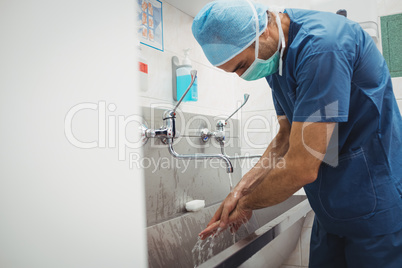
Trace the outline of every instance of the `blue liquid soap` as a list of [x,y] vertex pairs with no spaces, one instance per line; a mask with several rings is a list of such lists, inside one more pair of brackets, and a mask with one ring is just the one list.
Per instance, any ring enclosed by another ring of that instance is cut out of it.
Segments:
[[[183,95],[187,89],[191,82],[191,75],[180,75],[182,76],[177,76],[177,100],[179,100]],[[197,78],[189,91],[183,100],[184,102],[197,101],[198,101],[198,91]]]

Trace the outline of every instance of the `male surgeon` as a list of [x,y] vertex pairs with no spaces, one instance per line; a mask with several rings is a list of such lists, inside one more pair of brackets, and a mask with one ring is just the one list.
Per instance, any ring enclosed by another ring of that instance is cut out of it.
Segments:
[[[390,74],[385,61],[372,39],[358,24],[340,15],[307,10],[287,9],[282,13],[271,12],[268,7],[246,0],[220,0],[207,4],[195,18],[192,27],[193,34],[211,64],[228,72],[233,72],[248,81],[265,78],[270,86],[280,126],[280,130],[256,165],[246,174],[223,202],[206,228],[200,235],[204,239],[220,228],[230,227],[236,231],[244,221],[250,219],[253,210],[268,207],[284,201],[303,187],[315,214],[310,251],[310,267],[402,267],[402,120],[393,91]],[[275,155],[278,164],[274,166],[269,165],[268,155]]]

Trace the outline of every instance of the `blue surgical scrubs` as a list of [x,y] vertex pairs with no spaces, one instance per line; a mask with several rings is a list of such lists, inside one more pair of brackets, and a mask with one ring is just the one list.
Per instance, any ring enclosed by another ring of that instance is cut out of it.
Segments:
[[[286,115],[290,123],[295,122],[334,122],[338,123],[328,149],[326,157],[320,167],[317,179],[304,187],[310,203],[316,215],[312,237],[310,267],[329,267],[322,264],[331,262],[337,267],[395,267],[384,262],[381,266],[371,266],[375,258],[391,259],[402,267],[402,239],[394,239],[393,237],[402,238],[402,118],[393,92],[391,78],[385,61],[372,39],[358,24],[342,16],[330,13],[293,9],[286,9],[291,21],[288,39],[288,48],[284,59],[283,76],[279,76],[278,72],[266,78],[272,90],[275,108],[278,115]],[[331,254],[345,259],[344,266],[335,265],[337,257],[329,258]],[[389,256],[375,254],[388,246]],[[364,249],[363,244],[369,242],[370,250]],[[351,244],[359,244],[359,240],[361,247],[352,247]],[[360,266],[353,265],[359,262]]]

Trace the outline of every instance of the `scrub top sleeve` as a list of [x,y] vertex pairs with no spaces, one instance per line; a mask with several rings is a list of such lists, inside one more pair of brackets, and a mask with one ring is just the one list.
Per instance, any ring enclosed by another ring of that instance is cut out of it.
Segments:
[[285,113],[279,103],[273,90],[272,91],[272,97],[273,99],[274,107],[276,111],[277,116],[281,116],[285,115]]
[[294,106],[293,121],[300,122],[344,122],[348,121],[351,87],[351,82],[353,70],[353,60],[348,58],[343,51],[329,51],[327,52],[315,53],[305,57],[297,67],[296,72],[296,77],[298,86],[295,93]]

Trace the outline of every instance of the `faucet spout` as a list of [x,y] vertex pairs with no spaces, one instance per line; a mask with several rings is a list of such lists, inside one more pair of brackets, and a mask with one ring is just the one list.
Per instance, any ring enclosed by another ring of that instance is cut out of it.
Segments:
[[233,168],[232,164],[230,160],[227,156],[220,154],[179,154],[174,150],[173,145],[173,139],[168,139],[167,141],[170,154],[174,157],[178,159],[198,160],[203,159],[221,159],[226,162],[227,169],[226,167],[227,174],[228,173],[233,173]]
[[236,160],[247,159],[256,158],[260,158],[263,156],[261,155],[250,155],[238,156],[240,155],[230,156],[225,153],[224,145],[225,147],[225,141],[219,141],[221,149],[221,154],[228,158],[230,160]]

